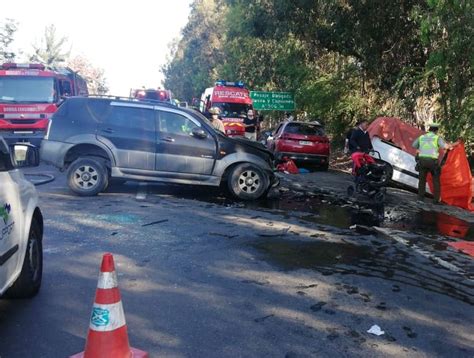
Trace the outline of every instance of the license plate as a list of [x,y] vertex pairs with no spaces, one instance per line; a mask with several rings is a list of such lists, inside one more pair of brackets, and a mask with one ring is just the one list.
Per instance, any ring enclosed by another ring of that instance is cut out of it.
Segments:
[[302,145],[310,145],[313,143],[310,141],[299,141],[299,144]]

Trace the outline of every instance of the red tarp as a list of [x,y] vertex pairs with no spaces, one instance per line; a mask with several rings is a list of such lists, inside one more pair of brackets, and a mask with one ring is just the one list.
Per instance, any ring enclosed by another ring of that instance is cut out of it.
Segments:
[[[464,148],[464,144],[459,141],[449,153],[447,160],[442,170],[441,179],[441,200],[447,204],[460,207],[469,210],[474,211],[474,205],[472,204],[473,194],[473,181],[471,172]],[[383,117],[379,117],[370,124],[368,131],[371,137],[376,136],[384,140],[392,142],[403,150],[413,155],[416,155],[416,150],[412,146],[413,141],[418,137],[425,133],[421,130],[403,122],[399,118]],[[428,174],[428,184],[433,192],[431,176]]]
[[416,149],[412,147],[413,141],[425,132],[404,122],[397,118],[385,117],[379,117],[371,123],[368,129],[371,138],[375,136],[387,141],[392,142],[398,146],[403,150],[413,155],[413,157],[416,153]]

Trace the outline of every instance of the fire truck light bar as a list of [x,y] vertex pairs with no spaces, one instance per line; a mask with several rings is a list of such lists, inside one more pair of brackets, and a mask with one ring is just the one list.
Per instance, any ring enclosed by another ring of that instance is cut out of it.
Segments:
[[235,87],[244,88],[245,86],[244,82],[243,81],[233,82],[223,80],[219,80],[214,84],[217,86],[222,86]]
[[41,64],[30,64],[12,63],[4,63],[1,67],[1,68],[6,70],[13,69],[30,69],[45,70],[45,66]]

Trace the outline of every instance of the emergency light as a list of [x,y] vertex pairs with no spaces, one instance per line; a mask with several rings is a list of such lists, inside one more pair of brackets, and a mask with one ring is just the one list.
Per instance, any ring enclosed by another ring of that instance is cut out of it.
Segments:
[[30,64],[12,63],[4,63],[1,67],[1,68],[6,70],[13,69],[28,69],[45,70],[45,66],[42,64]]
[[233,82],[223,80],[219,80],[214,84],[217,86],[222,86],[235,87],[244,88],[245,86],[244,82],[243,81]]

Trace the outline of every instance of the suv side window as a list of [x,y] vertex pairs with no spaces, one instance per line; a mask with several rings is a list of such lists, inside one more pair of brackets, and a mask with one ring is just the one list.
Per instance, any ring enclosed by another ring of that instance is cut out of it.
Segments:
[[119,106],[111,106],[110,110],[107,115],[105,119],[105,123],[109,123],[121,127],[137,129],[143,129],[150,128],[152,121],[153,123],[154,115],[153,110],[142,108]]
[[160,132],[177,135],[190,135],[194,127],[199,127],[195,123],[186,117],[182,115],[175,113],[169,112],[159,111],[159,124],[158,129]]

